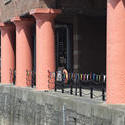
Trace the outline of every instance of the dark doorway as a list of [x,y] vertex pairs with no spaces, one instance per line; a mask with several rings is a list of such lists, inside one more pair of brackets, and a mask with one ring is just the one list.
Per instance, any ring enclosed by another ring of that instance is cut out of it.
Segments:
[[64,68],[68,70],[70,73],[73,69],[73,43],[72,38],[73,40],[72,36],[73,38],[72,31],[72,25],[66,24],[57,24],[55,28],[56,46],[55,44],[56,48],[56,70]]

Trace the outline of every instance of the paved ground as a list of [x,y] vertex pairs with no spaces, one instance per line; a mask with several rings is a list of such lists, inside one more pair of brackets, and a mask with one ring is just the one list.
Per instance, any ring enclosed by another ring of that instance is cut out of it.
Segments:
[[[65,87],[64,92],[63,94],[61,89],[57,89],[56,93],[54,90],[48,91],[50,93],[59,95],[64,96],[71,96],[75,97],[73,96],[78,97],[88,99],[90,99],[90,90],[86,89],[83,90],[82,88],[82,97],[80,97],[79,90],[78,88],[77,92],[77,96],[75,94],[75,89],[73,89],[73,95],[70,94],[70,88],[66,88]],[[105,101],[102,101],[102,93],[103,92],[99,91],[94,90],[93,93],[93,99],[91,100],[95,101],[103,102]]]

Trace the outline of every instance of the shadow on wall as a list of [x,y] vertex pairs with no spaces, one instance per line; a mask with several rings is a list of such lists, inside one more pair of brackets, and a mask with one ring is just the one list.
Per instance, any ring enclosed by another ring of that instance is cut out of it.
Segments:
[[109,2],[111,4],[113,8],[116,8],[117,4],[121,1],[123,2],[124,8],[125,6],[125,0],[108,0],[108,4]]

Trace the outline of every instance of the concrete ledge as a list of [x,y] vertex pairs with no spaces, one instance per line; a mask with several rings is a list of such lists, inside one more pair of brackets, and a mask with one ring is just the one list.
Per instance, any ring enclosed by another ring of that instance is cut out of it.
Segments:
[[104,103],[98,101],[98,102],[94,100],[90,100],[86,98],[67,95],[66,94],[56,93],[52,91],[48,92],[36,91],[35,89],[27,88],[19,88],[14,86],[0,85],[0,125],[53,125],[125,125],[125,105],[108,105]]

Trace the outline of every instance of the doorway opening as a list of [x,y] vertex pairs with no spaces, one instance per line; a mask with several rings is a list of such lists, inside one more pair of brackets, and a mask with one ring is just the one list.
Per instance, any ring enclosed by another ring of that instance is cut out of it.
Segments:
[[72,40],[73,42],[72,38],[73,40],[72,36],[73,38],[72,31],[72,25],[68,24],[57,24],[55,27],[55,35],[56,43],[55,41],[56,55],[56,71],[62,69],[67,69],[68,72],[72,72],[73,70],[73,44]]

